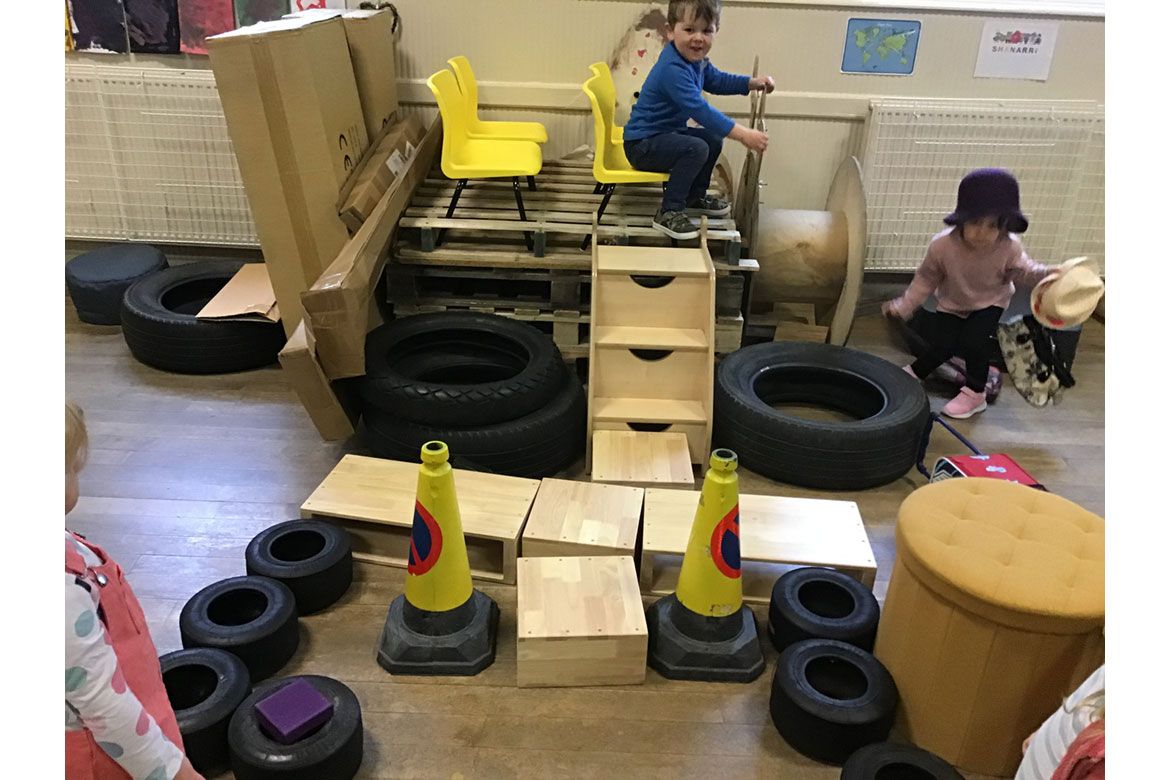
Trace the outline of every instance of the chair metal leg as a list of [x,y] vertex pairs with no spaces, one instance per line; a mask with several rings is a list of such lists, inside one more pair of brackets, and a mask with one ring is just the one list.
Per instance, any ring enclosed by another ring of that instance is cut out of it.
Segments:
[[[615,184],[600,185],[604,194],[597,213],[597,217],[599,225],[616,187]],[[592,240],[592,235],[586,235],[581,244],[580,249],[584,250],[588,249]]]
[[[446,219],[452,218],[456,208],[457,203],[463,191],[469,180],[465,178],[457,181],[455,190],[446,213]],[[441,245],[445,235],[446,228],[440,230],[435,238],[434,244],[435,248]]]
[[[521,221],[527,221],[527,219],[522,197],[521,189],[519,181],[519,177],[513,177],[512,181],[514,193]],[[525,230],[524,235],[527,248],[530,252],[533,251],[534,246],[531,232]]]
[[602,193],[604,186],[606,186],[599,182],[595,184],[593,194],[597,195]]
[[537,189],[536,181],[534,176],[527,176],[528,189],[531,191],[536,191]]

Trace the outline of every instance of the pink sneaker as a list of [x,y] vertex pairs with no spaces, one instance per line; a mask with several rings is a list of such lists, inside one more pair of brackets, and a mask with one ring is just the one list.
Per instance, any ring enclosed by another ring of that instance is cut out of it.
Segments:
[[977,393],[964,385],[957,395],[942,408],[942,414],[955,419],[965,419],[985,410],[987,407],[985,391]]

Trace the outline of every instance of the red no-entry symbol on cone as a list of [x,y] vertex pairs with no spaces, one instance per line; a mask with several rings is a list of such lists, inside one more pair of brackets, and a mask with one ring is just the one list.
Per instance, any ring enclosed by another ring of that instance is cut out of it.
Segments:
[[441,554],[443,543],[441,528],[432,515],[420,502],[416,501],[415,511],[413,520],[408,565],[408,573],[414,575],[423,575],[430,571],[437,562]]
[[737,503],[716,525],[712,534],[710,546],[713,561],[717,569],[725,576],[734,580],[741,576],[741,566],[739,528],[739,509]]

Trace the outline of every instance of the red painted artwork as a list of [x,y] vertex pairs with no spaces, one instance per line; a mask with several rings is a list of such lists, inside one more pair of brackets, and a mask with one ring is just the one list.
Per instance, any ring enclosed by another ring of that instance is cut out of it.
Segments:
[[180,39],[180,48],[182,52],[192,54],[206,54],[205,38],[231,30],[236,27],[232,0],[178,0]]

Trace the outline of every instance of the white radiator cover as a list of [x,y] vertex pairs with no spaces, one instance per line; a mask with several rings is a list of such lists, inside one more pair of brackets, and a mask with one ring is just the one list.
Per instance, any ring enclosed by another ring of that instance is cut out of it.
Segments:
[[929,238],[946,226],[940,220],[954,208],[958,182],[971,169],[994,166],[1010,169],[1020,181],[1022,208],[1031,225],[1022,239],[1031,257],[1052,264],[1074,256],[1089,255],[1104,271],[1105,230],[1104,107],[1092,102],[1039,103],[1034,101],[995,101],[904,99],[872,101],[866,129],[863,169],[868,214],[867,271],[913,271],[921,261]]
[[258,241],[211,71],[66,64],[66,235],[73,238],[138,240],[230,246],[257,246]]

